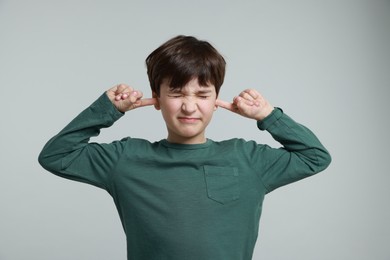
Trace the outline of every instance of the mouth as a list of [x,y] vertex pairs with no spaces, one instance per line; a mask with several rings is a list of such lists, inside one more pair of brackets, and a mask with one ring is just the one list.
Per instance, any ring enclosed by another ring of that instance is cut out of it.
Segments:
[[190,117],[178,117],[178,120],[183,123],[196,123],[200,121],[200,118]]

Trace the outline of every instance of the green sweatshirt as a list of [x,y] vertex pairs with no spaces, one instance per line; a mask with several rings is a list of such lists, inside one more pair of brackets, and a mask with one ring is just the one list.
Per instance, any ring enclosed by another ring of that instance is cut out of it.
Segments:
[[155,142],[133,138],[127,138],[107,144],[89,142],[90,138],[99,134],[100,129],[108,127],[124,115],[113,106],[105,93],[100,98],[80,114],[59,133],[46,144],[39,156],[39,162],[47,170],[62,177],[91,184],[104,189],[112,196],[118,211],[127,239],[128,259],[147,260],[161,259],[174,260],[230,260],[251,259],[257,237],[262,205],[265,194],[279,187],[312,175],[325,169],[330,163],[330,155],[311,131],[294,121],[277,108],[265,119],[257,123],[259,130],[267,130],[283,147],[278,149],[254,142],[241,139],[234,139],[218,142],[208,139],[206,143],[191,145],[170,143],[166,140]]

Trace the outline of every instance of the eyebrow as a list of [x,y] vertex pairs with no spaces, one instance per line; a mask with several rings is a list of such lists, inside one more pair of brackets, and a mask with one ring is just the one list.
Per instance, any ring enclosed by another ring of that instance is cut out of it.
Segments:
[[[198,91],[196,91],[196,94],[207,94],[212,92],[212,90],[208,89],[202,89]],[[181,93],[182,91],[182,90],[177,88],[175,89],[170,89],[169,92],[172,93]]]
[[203,89],[205,90],[200,90],[195,93],[201,94],[205,94],[213,92],[209,89]]

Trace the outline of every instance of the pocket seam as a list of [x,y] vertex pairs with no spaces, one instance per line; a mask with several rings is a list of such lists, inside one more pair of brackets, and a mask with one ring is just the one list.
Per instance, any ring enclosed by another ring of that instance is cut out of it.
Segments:
[[[212,200],[222,204],[226,204],[230,202],[238,200],[240,196],[239,182],[239,178],[238,169],[235,167],[230,167],[212,166],[204,165],[204,174],[205,178],[206,186],[207,197]],[[221,178],[219,179],[213,179],[215,178]]]

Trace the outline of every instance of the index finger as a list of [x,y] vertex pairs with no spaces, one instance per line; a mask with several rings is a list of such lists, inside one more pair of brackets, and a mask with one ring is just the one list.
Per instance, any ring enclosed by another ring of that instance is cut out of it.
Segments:
[[221,100],[217,99],[216,101],[216,105],[228,110],[233,111],[231,112],[235,112],[234,105],[235,104],[231,103]]
[[137,108],[138,107],[149,106],[157,104],[157,99],[155,98],[144,98],[146,99],[142,99],[138,100]]

